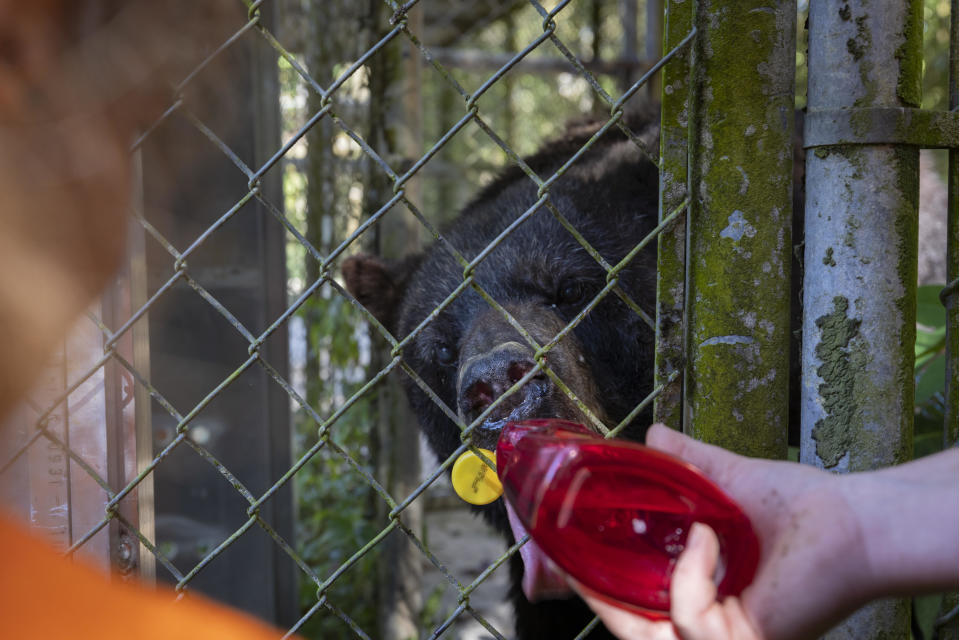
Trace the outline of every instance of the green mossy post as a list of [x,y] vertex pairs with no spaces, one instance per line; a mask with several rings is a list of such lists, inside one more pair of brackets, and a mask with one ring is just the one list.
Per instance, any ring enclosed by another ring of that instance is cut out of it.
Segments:
[[694,22],[698,30],[692,61],[693,101],[690,109],[692,154],[687,306],[687,363],[684,429],[695,437],[747,455],[783,459],[787,455],[790,258],[791,247],[796,3],[783,0],[699,0],[694,7]]
[[[840,473],[869,470],[902,462],[911,457],[914,401],[915,290],[917,261],[918,147],[859,143],[869,132],[868,113],[859,109],[920,106],[921,49],[922,41],[921,0],[874,0],[859,2],[826,0],[810,5],[808,110],[811,118],[819,110],[848,110],[853,139],[817,140],[820,146],[806,156],[806,191],[801,462]],[[909,638],[909,601],[890,598],[870,604],[837,626],[825,638]]]
[[[685,306],[686,220],[684,215],[658,236],[655,386],[666,384],[674,373],[683,369],[685,360],[684,315]],[[687,196],[688,158],[688,105],[690,94],[690,70],[691,48],[687,46],[685,50],[677,55],[662,69],[662,93],[661,152],[660,221],[683,203]],[[694,0],[669,0],[666,4],[663,53],[669,52],[687,37],[692,27],[692,8]],[[654,419],[678,430],[682,429],[682,398],[683,380],[680,376],[666,386],[654,404]]]
[[[947,368],[946,372],[947,388],[947,407],[944,440],[944,447],[956,446],[959,442],[959,290],[955,289],[946,297],[947,317]],[[959,149],[949,149],[949,189],[947,239],[947,282],[956,283],[959,278]],[[952,14],[950,54],[950,109],[955,110],[959,109],[959,0],[952,0],[951,6]],[[959,624],[957,626],[955,637],[959,638]]]

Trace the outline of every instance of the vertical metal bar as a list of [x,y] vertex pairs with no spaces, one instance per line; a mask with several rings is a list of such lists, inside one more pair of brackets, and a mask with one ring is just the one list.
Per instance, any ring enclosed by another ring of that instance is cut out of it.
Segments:
[[[109,388],[110,384],[119,383],[119,378],[111,375],[110,359],[96,367],[103,356],[103,335],[94,323],[80,319],[71,330],[66,343],[65,368],[67,384],[83,380],[69,395],[66,401],[67,446],[75,457],[70,463],[69,484],[69,502],[71,534],[71,544],[76,544],[85,534],[98,526],[102,519],[107,497],[101,485],[91,474],[119,483],[118,469],[121,463],[120,419],[118,387]],[[76,555],[105,568],[111,564],[111,545],[120,531],[112,521],[109,527],[104,528],[83,543]],[[118,288],[115,281],[111,291],[100,300],[96,314],[108,319],[125,293]],[[80,467],[77,460],[82,460],[87,468]],[[90,376],[85,375],[95,369]]]
[[[959,441],[959,373],[959,292],[955,286],[959,273],[959,149],[951,148],[949,154],[946,280],[952,285],[944,300],[947,315],[946,334],[946,404],[943,448],[956,446]],[[949,85],[949,106],[951,110],[959,109],[959,0],[952,0],[950,20]],[[951,618],[943,621],[937,630],[939,640],[959,640],[959,615],[953,614]],[[954,612],[959,606],[959,592],[952,592],[944,595],[940,611],[941,617]]]
[[[625,61],[633,62],[638,60],[638,13],[637,0],[620,0],[620,14],[623,27],[623,43],[622,56]],[[631,65],[623,70],[623,90],[629,88],[634,82],[635,70]]]
[[[81,437],[85,443],[97,443],[90,452],[81,454],[92,467],[101,466],[108,485],[116,491],[137,476],[136,386],[131,376],[116,359],[110,358],[102,367],[102,410],[88,419]],[[142,261],[142,226],[134,225],[128,234],[130,261],[122,265],[113,283],[104,293],[100,302],[102,323],[112,329],[119,327],[133,314],[133,266],[139,252]],[[109,536],[108,545],[109,563],[117,576],[126,579],[138,578],[139,548],[149,553],[120,519],[113,519],[108,526]],[[74,508],[78,513],[81,507],[89,519],[84,530],[92,529],[103,515],[103,505],[109,498],[98,485],[83,492],[88,494],[87,505],[83,506],[75,491]],[[122,519],[138,528],[139,486],[133,497],[123,500],[116,506]],[[137,334],[129,330],[114,343],[118,354],[128,362],[136,361],[134,353]],[[102,354],[102,345],[106,340],[98,330],[88,342],[90,355],[96,359]],[[133,326],[143,330],[148,322],[142,319]],[[92,398],[86,398],[82,404],[93,405]],[[81,551],[88,549],[91,542],[85,543]],[[78,443],[76,448],[79,454],[82,448]]]
[[[407,536],[397,531],[384,541],[382,567],[388,576],[389,593],[381,591],[381,605],[389,604],[388,613],[381,614],[380,624],[384,627],[383,640],[401,640],[415,636],[423,607],[422,583],[423,571],[422,555]],[[397,375],[386,382],[379,398],[380,426],[389,433],[389,440],[381,454],[390,458],[388,488],[392,495],[403,498],[413,492],[421,481],[420,434]],[[400,151],[405,157],[415,161],[423,154],[423,58],[413,44],[403,42],[405,47],[403,68],[402,129],[407,134],[400,138]],[[394,259],[423,242],[417,237],[421,226],[409,215],[402,221],[393,216],[381,222],[383,231],[389,238],[380,239],[383,255]],[[402,521],[411,531],[422,532],[424,516],[424,500],[416,500],[399,515]],[[423,206],[423,178],[415,174],[404,186],[410,201]],[[425,8],[421,3],[408,12],[410,31],[423,34]],[[415,241],[407,245],[398,243],[411,240]]]
[[[371,131],[369,141],[378,151],[414,161],[422,154],[421,55],[405,39],[392,41],[378,57],[371,75],[370,121]],[[409,538],[399,529],[394,529],[380,545],[377,584],[379,637],[385,640],[399,640],[416,636],[423,604],[421,556]],[[391,376],[378,389],[376,399],[376,475],[391,495],[405,499],[419,483],[420,469],[418,423],[408,404],[399,377]],[[420,225],[406,210],[399,207],[382,220],[374,230],[378,255],[388,259],[398,259],[412,248],[421,246]],[[373,211],[389,199],[392,188],[384,174],[371,165],[364,210]],[[399,516],[406,528],[419,532],[422,528],[423,500],[415,500]],[[410,31],[416,34],[423,33],[423,6],[418,4],[406,14]],[[421,204],[422,181],[415,176],[403,186],[413,204]],[[374,371],[383,368],[391,359],[388,350],[374,350],[370,367]],[[385,503],[377,501],[378,519],[389,509]],[[370,24],[381,25],[386,23],[381,12]]]
[[[646,5],[646,59],[652,61],[659,59],[664,53],[663,44],[664,0],[647,0]],[[648,83],[648,94],[653,98],[659,97],[661,89],[661,75],[655,75]]]
[[[60,550],[65,550],[73,543],[71,487],[70,475],[71,467],[67,452],[46,437],[42,437],[27,451],[30,494],[28,515],[31,529],[40,537]],[[48,406],[50,399],[60,397],[67,387],[67,346],[64,340],[57,348],[44,371],[34,392],[34,397],[39,400],[38,405]],[[60,403],[49,415],[42,426],[62,442],[69,443],[69,417],[66,401]],[[30,436],[36,423],[35,419],[30,422]]]
[[[516,139],[517,121],[514,104],[514,98],[517,79],[515,74],[507,74],[501,80],[505,94],[503,101],[503,123],[505,139],[513,143]],[[519,51],[515,16],[512,12],[503,17],[505,32],[504,39],[505,51],[512,52]],[[419,147],[421,153],[423,143],[422,124],[420,124],[419,141]],[[421,70],[418,66],[416,70],[418,80],[418,84],[422,84]],[[422,121],[423,108],[421,104],[418,114],[418,119]],[[417,52],[410,52],[411,57],[421,60]],[[442,131],[448,131],[450,127],[448,126]],[[424,182],[420,178],[419,182]]]
[[[954,446],[959,442],[959,293],[954,286],[945,301],[947,310],[947,362],[946,367],[947,395],[944,448]],[[947,273],[947,282],[954,284],[959,276],[959,149],[949,149],[949,180],[946,269]],[[954,111],[959,109],[959,0],[952,0],[951,12],[950,65],[949,107]]]
[[792,151],[794,119],[795,3],[784,0],[750,0],[731,3],[718,0],[698,0],[693,19],[698,30],[692,70],[696,99],[689,110],[693,119],[687,303],[688,362],[685,397],[685,429],[695,437],[749,455],[776,458],[787,456],[790,251],[792,210]]
[[[134,384],[135,467],[128,472],[130,479],[140,474],[150,463],[153,457],[152,400],[148,391],[142,384]],[[141,309],[149,299],[145,232],[139,224],[132,224],[130,236],[130,304],[132,309]],[[137,518],[134,522],[141,534],[150,540],[156,540],[154,477],[151,473],[141,481],[136,490]],[[149,380],[150,364],[149,321],[146,317],[132,326],[133,358],[132,363],[135,369]],[[143,545],[138,545],[138,577],[142,583],[154,584],[156,579],[156,557]],[[143,212],[143,151],[137,148],[133,157],[134,196],[137,210]]]
[[[686,224],[684,216],[658,237],[655,386],[664,385],[673,373],[684,368],[684,333],[686,234]],[[687,48],[665,65],[662,72],[662,114],[660,136],[660,220],[687,198],[689,100],[691,48]],[[664,48],[658,55],[673,48],[688,35],[692,26],[692,0],[667,0],[665,16]],[[654,419],[678,430],[682,428],[682,378],[667,385],[654,403]]]
[[[591,46],[591,59],[595,61],[601,59],[602,46],[604,42],[602,35],[602,28],[604,13],[603,8],[604,0],[591,0],[590,7],[590,25],[593,35]],[[510,15],[510,24],[514,22]],[[511,48],[507,51],[514,51],[516,48]]]
[[[914,401],[915,292],[917,257],[918,149],[887,145],[821,146],[807,153],[801,461],[838,472],[860,471],[898,463],[911,457]],[[922,1],[885,0],[865,3],[827,0],[810,4],[808,110],[920,106]],[[909,601],[891,599],[874,603],[851,616],[826,637],[833,638],[909,637]]]
[[[281,145],[280,83],[277,52],[264,44],[250,49],[251,63],[249,73],[251,94],[253,155],[257,166],[261,166]],[[274,222],[264,206],[258,203],[260,252],[259,268],[265,284],[255,293],[259,297],[257,325],[262,328],[270,325],[287,307],[286,231]],[[292,457],[290,401],[284,390],[267,380],[260,388],[265,404],[262,415],[269,426],[264,440],[268,448],[269,477],[275,478],[290,466]],[[274,544],[271,549],[272,589],[265,591],[273,597],[274,620],[281,625],[290,626],[299,616],[296,600],[297,578],[293,565],[280,547]],[[259,512],[281,536],[288,540],[292,540],[295,518],[294,496],[291,490],[281,490]],[[260,348],[264,358],[277,370],[285,374],[289,369],[289,346],[288,327],[284,322]],[[281,170],[273,170],[260,178],[261,194],[269,203],[283,203],[283,179]],[[261,23],[267,29],[273,29],[280,22],[280,9],[277,2],[260,7]]]

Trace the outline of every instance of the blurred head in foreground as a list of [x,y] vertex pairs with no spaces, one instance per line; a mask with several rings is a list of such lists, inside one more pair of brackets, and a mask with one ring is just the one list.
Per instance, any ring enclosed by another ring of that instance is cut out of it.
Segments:
[[52,346],[63,336],[78,314],[103,290],[124,255],[131,184],[131,146],[138,132],[147,128],[175,99],[174,88],[202,58],[233,31],[245,15],[219,1],[150,0],[0,0],[0,346],[0,423],[41,372]]

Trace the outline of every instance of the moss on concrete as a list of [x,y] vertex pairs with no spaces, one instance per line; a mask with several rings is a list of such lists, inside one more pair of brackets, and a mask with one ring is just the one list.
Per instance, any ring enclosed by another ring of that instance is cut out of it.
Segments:
[[919,0],[910,0],[906,10],[906,18],[903,33],[903,43],[895,50],[895,57],[899,63],[899,73],[897,81],[897,95],[905,106],[920,108],[922,93],[922,56],[923,2]]
[[856,392],[856,374],[861,371],[861,354],[849,348],[851,340],[859,334],[860,320],[848,317],[849,301],[844,297],[838,296],[833,299],[833,311],[818,318],[815,325],[820,329],[820,340],[815,349],[816,356],[823,363],[816,371],[823,382],[818,389],[826,416],[818,421],[812,431],[812,437],[816,442],[816,454],[826,468],[835,467],[848,452],[853,441],[855,432],[861,429],[861,417],[857,411]]
[[914,377],[916,326],[916,291],[918,271],[918,208],[919,186],[919,149],[907,147],[897,147],[894,151],[896,174],[896,192],[899,198],[894,227],[899,244],[897,248],[897,272],[900,277],[901,295],[893,301],[898,313],[898,326],[889,327],[890,332],[901,330],[899,360],[894,365],[898,375],[895,381],[895,389],[901,393],[903,422],[899,435],[899,446],[892,452],[895,463],[911,459],[914,423],[915,382]]
[[[872,45],[872,41],[871,34],[866,27],[868,17],[864,15],[856,18],[857,32],[855,37],[847,40],[846,45],[847,50],[853,57],[855,61],[861,60]],[[845,8],[848,8],[848,4]]]
[[[865,55],[873,48],[873,40],[872,33],[869,27],[869,16],[865,13],[854,18],[856,29],[856,35],[846,41],[846,48],[858,68],[861,85],[865,89],[864,94],[856,100],[854,106],[859,107],[870,107],[876,104],[876,98],[879,92],[873,73],[874,65],[871,56]],[[845,14],[839,13],[845,22],[851,19],[853,15],[851,9]],[[855,131],[856,121],[852,122]],[[850,8],[848,4],[843,9]]]
[[839,10],[839,14],[840,18],[844,21],[850,21],[852,13],[849,5],[847,1]]
[[[914,148],[886,149],[877,157],[875,149],[852,146],[833,147],[832,153],[842,156],[848,164],[848,202],[861,201],[863,185],[858,184],[859,173],[866,174],[876,162],[894,170],[891,181],[887,170],[882,199],[870,202],[870,207],[881,207],[885,240],[863,232],[864,225],[874,224],[865,215],[843,214],[844,222],[836,231],[843,247],[827,246],[820,249],[822,264],[855,270],[875,263],[880,255],[880,269],[889,275],[876,279],[865,276],[871,284],[864,286],[861,299],[834,298],[831,310],[816,321],[823,338],[814,348],[823,385],[818,389],[825,416],[815,424],[812,434],[817,456],[828,469],[837,466],[848,452],[846,471],[860,471],[907,460],[912,436],[914,312],[916,270],[918,153]],[[870,326],[860,327],[860,322],[865,312]],[[875,242],[892,243],[878,248]],[[853,262],[843,264],[841,257]]]

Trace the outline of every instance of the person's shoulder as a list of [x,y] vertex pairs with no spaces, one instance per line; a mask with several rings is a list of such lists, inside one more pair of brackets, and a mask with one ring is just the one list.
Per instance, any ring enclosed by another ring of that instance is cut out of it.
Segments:
[[176,594],[168,588],[152,589],[94,566],[81,559],[70,559],[59,550],[34,535],[15,518],[0,512],[0,598],[5,609],[17,614],[0,616],[0,638],[44,638],[67,637],[79,640],[116,640],[134,637],[140,640],[166,640],[170,638],[202,636],[206,640],[278,640],[282,633],[246,615],[192,594],[178,601]]

